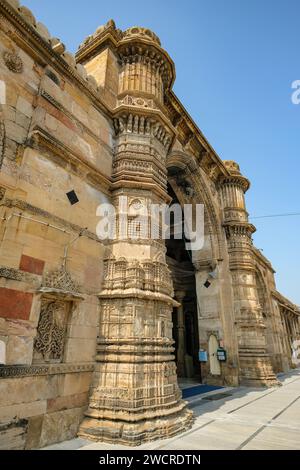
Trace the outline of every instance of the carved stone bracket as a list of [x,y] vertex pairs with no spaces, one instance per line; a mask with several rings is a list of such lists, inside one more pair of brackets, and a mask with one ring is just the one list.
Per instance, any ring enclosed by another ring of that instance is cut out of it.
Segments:
[[167,150],[171,143],[172,138],[170,134],[164,126],[159,122],[152,118],[136,115],[130,113],[114,119],[114,125],[115,131],[117,135],[121,135],[125,133],[136,134],[155,137]]

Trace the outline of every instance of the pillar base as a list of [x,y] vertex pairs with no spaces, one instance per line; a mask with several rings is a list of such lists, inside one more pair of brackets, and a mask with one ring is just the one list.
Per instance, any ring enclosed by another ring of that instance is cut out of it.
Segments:
[[151,419],[146,419],[134,422],[89,417],[87,411],[87,416],[83,421],[79,429],[78,436],[82,438],[99,442],[104,442],[112,444],[120,444],[128,446],[138,446],[142,444],[153,440],[170,438],[191,428],[193,420],[193,412],[185,407],[182,410],[171,415],[158,417]]
[[240,384],[245,386],[256,387],[265,387],[280,386],[281,384],[274,373],[270,358],[267,356],[260,355],[258,356],[244,356],[240,355],[240,368],[241,372],[240,377]]

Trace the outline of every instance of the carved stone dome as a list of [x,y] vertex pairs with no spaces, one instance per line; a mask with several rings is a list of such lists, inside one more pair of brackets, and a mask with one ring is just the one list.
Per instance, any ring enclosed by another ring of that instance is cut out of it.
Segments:
[[137,37],[149,40],[153,42],[154,42],[160,46],[161,44],[160,40],[157,35],[150,30],[151,29],[135,26],[129,28],[123,32],[123,37],[124,39]]
[[240,174],[240,168],[238,164],[234,161],[230,160],[223,161],[226,168],[231,172],[229,173],[236,174]]

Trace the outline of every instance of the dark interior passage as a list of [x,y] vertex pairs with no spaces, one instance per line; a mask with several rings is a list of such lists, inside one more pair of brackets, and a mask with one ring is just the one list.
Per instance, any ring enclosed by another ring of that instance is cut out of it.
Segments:
[[[191,254],[186,250],[184,239],[176,239],[171,235],[170,239],[166,240],[167,254],[167,261],[172,274],[175,298],[181,305],[173,309],[173,338],[175,342],[175,353],[178,377],[192,378],[200,380],[200,367],[198,355],[199,347],[199,340],[196,290],[194,268],[191,258]],[[169,187],[169,193],[173,199],[172,203],[178,203],[176,196],[171,187]],[[171,218],[171,234],[174,234],[174,222]]]

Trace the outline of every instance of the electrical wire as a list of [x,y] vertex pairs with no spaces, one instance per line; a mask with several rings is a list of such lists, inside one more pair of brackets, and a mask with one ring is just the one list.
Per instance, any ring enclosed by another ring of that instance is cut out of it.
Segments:
[[271,218],[283,217],[294,216],[300,216],[300,213],[284,213],[282,214],[276,214],[270,215],[256,216],[250,217],[248,218],[252,220],[254,219]]

